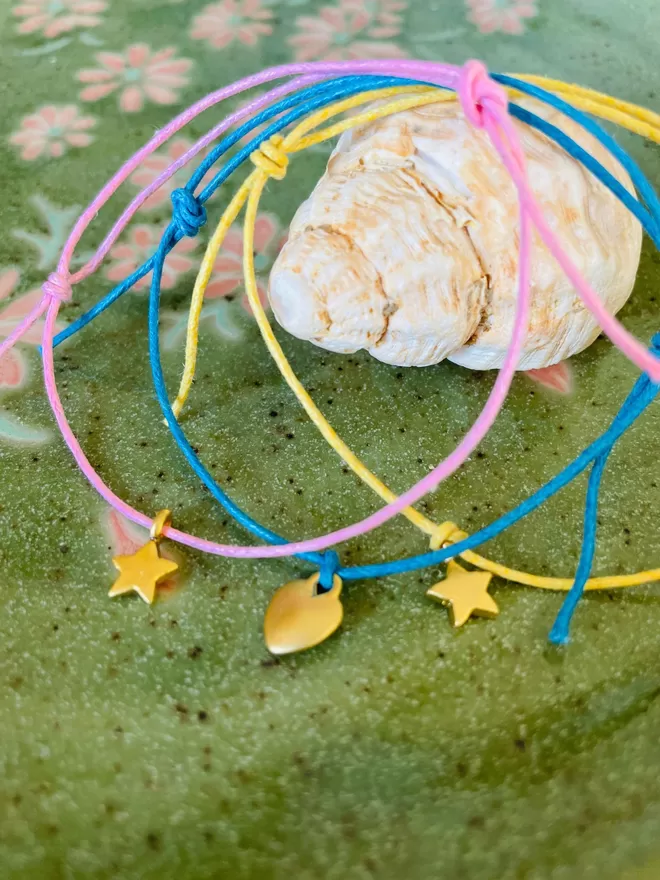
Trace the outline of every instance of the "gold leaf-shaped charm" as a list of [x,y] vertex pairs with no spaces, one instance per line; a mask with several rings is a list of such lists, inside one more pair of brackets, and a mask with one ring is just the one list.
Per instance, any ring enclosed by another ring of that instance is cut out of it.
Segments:
[[342,582],[338,575],[334,575],[332,588],[325,592],[317,593],[319,572],[306,579],[293,581],[280,588],[273,597],[267,609],[264,621],[264,634],[267,648],[272,654],[281,655],[306,650],[319,644],[332,635],[341,624],[343,616],[343,608],[340,597],[342,586]]

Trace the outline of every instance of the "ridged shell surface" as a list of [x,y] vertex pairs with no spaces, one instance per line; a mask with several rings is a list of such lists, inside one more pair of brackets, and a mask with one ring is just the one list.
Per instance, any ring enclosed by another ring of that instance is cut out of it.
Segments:
[[[269,297],[276,318],[289,333],[332,351],[348,353],[364,348],[381,361],[400,366],[427,366],[447,359],[473,369],[500,368],[511,336],[517,291],[519,209],[515,188],[485,133],[470,127],[457,103],[443,103],[410,110],[349,131],[341,137],[317,186],[295,215],[289,237],[270,274]],[[639,261],[642,235],[639,223],[602,184],[551,140],[521,123],[515,122],[526,155],[529,182],[551,228],[559,237],[568,255],[614,314],[624,305],[632,290]],[[532,254],[532,300],[530,326],[519,369],[532,369],[554,364],[586,348],[598,336],[599,328],[548,250],[535,233]],[[593,137],[565,116],[534,100],[518,102],[563,130],[598,159],[631,193],[634,189],[625,171]]]

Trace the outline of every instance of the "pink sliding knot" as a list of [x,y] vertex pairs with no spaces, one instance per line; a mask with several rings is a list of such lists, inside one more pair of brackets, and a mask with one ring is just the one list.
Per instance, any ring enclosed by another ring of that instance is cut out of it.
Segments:
[[73,291],[69,278],[57,272],[51,273],[42,287],[43,296],[39,301],[4,340],[0,342],[0,357],[10,350],[44,313],[48,311],[51,305],[57,307],[72,298]]
[[42,286],[42,290],[45,295],[62,303],[71,300],[73,293],[72,286],[68,278],[56,272],[52,272]]
[[457,91],[465,116],[472,125],[478,128],[485,128],[484,112],[489,110],[502,113],[508,112],[508,97],[504,88],[491,79],[485,66],[480,61],[470,60],[462,68]]

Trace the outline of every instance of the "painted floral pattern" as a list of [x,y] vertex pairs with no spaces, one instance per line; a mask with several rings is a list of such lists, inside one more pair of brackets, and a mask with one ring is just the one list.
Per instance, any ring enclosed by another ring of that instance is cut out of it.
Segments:
[[97,101],[115,92],[119,91],[119,106],[127,114],[141,111],[147,101],[162,105],[175,104],[179,99],[179,91],[190,82],[188,74],[194,64],[190,59],[178,57],[176,48],[170,47],[155,51],[143,43],[136,43],[126,48],[123,53],[100,52],[95,55],[100,67],[80,71],[77,76],[79,81],[87,85],[80,93],[81,100],[88,102]]
[[[226,299],[221,298],[209,301],[203,308],[200,315],[200,322],[212,327],[217,334],[229,342],[240,342],[243,338],[243,333],[240,324],[236,319],[236,310],[233,304]],[[160,337],[163,350],[170,351],[182,346],[186,336],[188,321],[188,311],[184,309],[177,311],[162,309],[161,314],[161,330]]]
[[405,4],[396,0],[369,0],[365,3],[358,0],[341,0],[336,6],[322,6],[318,16],[299,16],[296,21],[297,32],[287,40],[294,51],[296,61],[324,60],[328,61],[379,58],[396,58],[405,57],[405,51],[391,39],[401,33],[401,13],[405,8]]
[[100,14],[108,8],[106,0],[27,0],[13,7],[13,15],[18,18],[17,31],[22,34],[41,32],[48,40],[78,28],[88,28],[98,26],[102,21]]
[[562,361],[560,363],[547,367],[526,371],[525,375],[533,381],[542,386],[560,394],[567,395],[572,393],[574,385],[574,379],[573,372],[570,361]]
[[[0,389],[17,388],[23,385],[27,370],[25,360],[15,345],[0,360]],[[10,269],[0,274],[0,301],[6,299],[15,289],[20,277],[18,270]],[[7,306],[0,313],[0,338],[4,339],[14,328],[20,319],[6,314]]]
[[272,26],[270,22],[273,17],[273,12],[262,5],[261,0],[222,0],[206,6],[193,20],[189,35],[194,39],[207,41],[214,49],[223,49],[235,42],[250,47],[255,46],[263,36],[272,35]]
[[[76,219],[80,213],[80,206],[76,205],[61,206],[51,201],[39,192],[28,198],[25,213],[26,218],[33,222],[30,229],[21,228],[12,230],[12,237],[28,244],[35,252],[36,268],[43,271],[54,268]],[[85,261],[87,255],[83,249],[77,249],[74,261]]]
[[88,132],[98,124],[96,118],[89,115],[82,115],[80,109],[74,105],[60,105],[48,104],[22,119],[19,130],[13,133],[9,139],[12,144],[20,149],[21,158],[27,161],[32,161],[40,157],[60,158],[70,147],[84,147],[89,145],[95,138]]
[[388,39],[401,35],[403,20],[402,14],[407,8],[407,0],[341,0],[341,6],[346,10],[360,15],[369,17],[369,36],[378,39]]
[[[227,341],[237,343],[244,338],[234,299],[240,295],[240,304],[247,314],[252,316],[250,304],[243,290],[243,234],[241,225],[235,224],[229,230],[215,264],[205,295],[205,303],[199,319],[213,328],[216,333]],[[286,236],[277,217],[265,212],[259,214],[255,224],[254,247],[254,259],[258,293],[264,307],[268,309],[267,284],[268,274],[274,260],[285,241]],[[164,350],[171,351],[182,345],[187,330],[188,312],[162,310],[161,343]]]
[[[3,305],[3,301],[12,296],[18,286],[20,279],[20,272],[14,268],[0,270],[0,339],[6,338],[41,299],[43,294],[40,288],[33,289]],[[18,346],[14,346],[0,360],[0,389],[13,389],[21,387],[25,381],[27,373],[26,362]],[[21,342],[35,346],[40,344],[43,330],[43,319],[35,323],[21,339]],[[58,323],[57,332],[63,328],[64,324]]]
[[[231,297],[243,284],[243,240],[242,227],[234,224],[228,232],[221,251],[216,260],[211,278],[206,291],[206,298],[210,300],[223,297]],[[286,236],[282,234],[280,223],[276,217],[268,213],[260,213],[255,224],[254,247],[254,259],[259,295],[263,304],[267,307],[267,275],[274,260],[282,246]],[[244,293],[241,302],[246,311],[252,314],[247,297]]]
[[[123,240],[113,246],[109,254],[110,264],[105,272],[107,279],[116,282],[121,281],[132,273],[154,253],[158,246],[165,227],[158,227],[139,223],[130,229]],[[166,259],[162,275],[162,289],[170,289],[175,286],[180,276],[191,271],[195,265],[194,261],[187,255],[196,249],[197,243],[189,238],[185,238],[177,244],[175,249]],[[142,290],[149,287],[151,272],[134,285],[133,290]]]
[[535,0],[466,0],[468,11],[468,18],[483,34],[488,34],[498,31],[512,35],[521,35],[525,29],[525,21],[535,18],[538,12]]

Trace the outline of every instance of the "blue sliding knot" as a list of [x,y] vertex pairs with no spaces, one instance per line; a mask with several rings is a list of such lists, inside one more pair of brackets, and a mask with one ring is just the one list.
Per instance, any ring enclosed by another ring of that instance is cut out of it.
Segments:
[[333,550],[327,550],[322,555],[322,560],[319,570],[320,574],[318,584],[320,592],[326,592],[332,589],[334,576],[338,571],[340,567],[340,560],[338,554]]
[[177,188],[171,194],[171,199],[173,206],[173,222],[182,235],[194,238],[207,220],[207,213],[205,208],[193,194],[184,188]]

